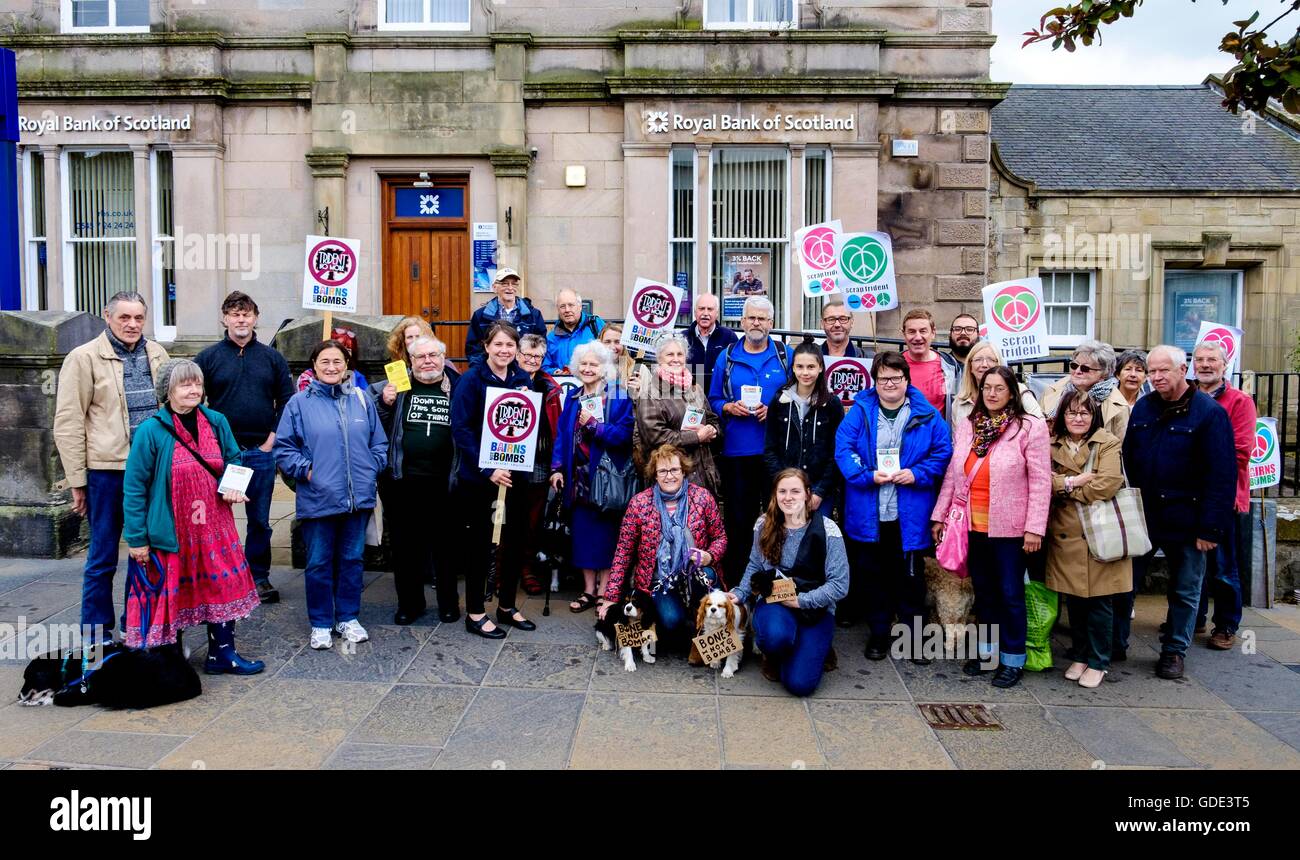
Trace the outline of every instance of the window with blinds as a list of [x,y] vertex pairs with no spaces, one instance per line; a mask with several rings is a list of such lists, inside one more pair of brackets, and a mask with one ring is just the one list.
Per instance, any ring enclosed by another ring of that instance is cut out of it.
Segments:
[[696,156],[694,148],[674,148],[670,155],[670,227],[669,255],[672,277],[676,283],[684,276],[686,284],[686,299],[677,318],[680,324],[688,324],[692,318],[693,298],[698,287],[695,274],[695,220]]
[[785,319],[785,299],[787,283],[789,223],[788,149],[768,147],[718,147],[711,150],[711,227],[709,247],[711,290],[722,297],[726,294],[724,254],[739,249],[769,251],[771,261],[765,293],[775,306],[776,327],[783,327]]
[[380,14],[379,29],[466,30],[470,28],[470,0],[377,0]]
[[174,221],[174,198],[173,161],[172,152],[167,150],[155,150],[152,157],[153,205],[151,222],[154,226],[153,245],[155,302],[161,309],[162,325],[175,326],[176,279]]
[[[804,155],[803,202],[804,224],[809,225],[821,223],[830,219],[830,150],[808,148]],[[803,302],[803,315],[802,328],[821,330],[821,309],[825,299],[821,297],[804,297]]]
[[136,274],[136,223],[133,156],[130,151],[75,151],[67,153],[67,231],[64,265],[68,267],[75,309],[99,314],[109,296],[118,291],[138,289]]
[[45,310],[49,309],[48,292],[48,242],[45,211],[46,203],[46,189],[44,157],[37,149],[26,153],[28,165],[27,174],[26,249],[28,297],[27,302],[28,309]]
[[704,19],[707,28],[731,28],[766,27],[783,28],[798,27],[797,0],[705,0]]

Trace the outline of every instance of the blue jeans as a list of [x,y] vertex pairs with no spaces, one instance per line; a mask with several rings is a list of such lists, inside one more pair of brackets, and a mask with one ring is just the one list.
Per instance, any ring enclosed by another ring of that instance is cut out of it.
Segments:
[[241,452],[240,464],[255,471],[246,492],[249,501],[245,504],[247,523],[245,552],[253,578],[258,583],[268,582],[271,562],[271,543],[272,529],[269,521],[270,507],[275,483],[276,469],[273,455],[258,448],[250,448]]
[[89,548],[84,568],[81,622],[83,626],[102,626],[105,631],[114,629],[112,586],[119,559],[119,546],[123,533],[124,471],[112,470],[88,470],[87,475],[87,518],[90,534]]
[[1253,527],[1249,513],[1234,513],[1228,532],[1213,552],[1208,554],[1206,572],[1197,614],[1197,628],[1206,623],[1211,596],[1214,601],[1213,630],[1231,633],[1235,633],[1240,626],[1242,615],[1243,598],[1240,574],[1243,549],[1241,537]]
[[974,610],[978,623],[996,625],[1000,665],[1021,669],[1026,663],[1027,622],[1024,583],[1026,561],[1023,549],[1023,538],[991,538],[985,533],[970,531],[969,536],[968,566],[973,584],[975,600]]
[[[694,620],[692,609],[683,605],[678,596],[667,592],[653,593],[653,600],[658,618],[657,623],[660,634],[675,637],[684,634],[693,635],[695,632],[693,628]],[[711,587],[717,587],[717,573],[712,567],[702,568],[702,573],[708,578]]]
[[313,628],[327,628],[342,622],[356,619],[359,612],[363,578],[363,559],[366,526],[372,512],[368,510],[324,517],[300,520],[306,550],[305,589],[310,623]]
[[820,683],[826,657],[831,647],[835,626],[834,615],[828,611],[823,614],[820,620],[812,624],[802,624],[794,611],[780,604],[769,604],[760,599],[755,609],[753,621],[757,646],[765,656],[779,665],[782,685],[792,694],[801,697],[811,695]]
[[1161,636],[1162,654],[1184,655],[1193,638],[1196,618],[1206,567],[1206,552],[1198,551],[1194,540],[1184,543],[1160,544],[1165,556],[1169,574],[1167,632]]

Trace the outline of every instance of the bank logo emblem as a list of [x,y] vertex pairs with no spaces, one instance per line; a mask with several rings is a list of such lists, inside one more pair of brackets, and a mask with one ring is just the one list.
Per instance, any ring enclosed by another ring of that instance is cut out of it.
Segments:
[[667,111],[661,111],[649,110],[644,112],[646,125],[646,132],[649,134],[655,134],[666,133],[669,128],[669,120]]
[[1254,446],[1251,452],[1251,463],[1257,465],[1263,464],[1273,455],[1275,444],[1275,438],[1272,430],[1265,422],[1257,421]]
[[843,274],[857,284],[868,284],[878,281],[884,275],[888,265],[888,253],[881,241],[869,236],[860,236],[845,242],[842,248],[840,261]]
[[437,194],[421,194],[419,200],[419,211],[420,215],[438,215],[440,207],[440,200]]
[[998,292],[992,303],[993,316],[1003,329],[1013,332],[1021,332],[1030,328],[1037,321],[1040,311],[1039,303],[1032,290],[1020,285],[1012,285]]

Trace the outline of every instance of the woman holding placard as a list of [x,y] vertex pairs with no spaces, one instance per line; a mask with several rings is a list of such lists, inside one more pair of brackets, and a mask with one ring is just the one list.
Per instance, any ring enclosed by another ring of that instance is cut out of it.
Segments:
[[[968,418],[973,409],[984,374],[994,366],[1006,366],[996,346],[988,341],[981,341],[972,347],[967,355],[957,396],[954,398],[948,419],[950,430],[955,433],[957,427]],[[1030,388],[1022,383],[1019,386],[1021,403],[1026,413],[1042,418],[1043,412]]]
[[376,505],[378,475],[387,468],[388,442],[374,404],[364,389],[354,388],[345,347],[336,340],[320,342],[310,355],[314,376],[307,388],[290,399],[280,419],[273,448],[278,469],[296,482],[295,509],[307,556],[304,574],[308,614],[311,626],[310,647],[318,650],[332,647],[331,634],[336,631],[350,643],[367,642],[368,634],[357,619],[360,610],[366,526]]
[[811,508],[830,515],[840,495],[840,475],[835,463],[835,437],[845,413],[843,404],[827,387],[825,359],[818,345],[809,340],[797,345],[793,353],[787,385],[768,404],[768,416],[766,421],[764,458],[769,475],[772,479],[785,468],[801,468],[808,476],[812,486]]
[[702,486],[716,499],[720,486],[720,478],[711,447],[719,435],[721,422],[710,406],[706,392],[694,382],[687,362],[689,348],[684,338],[676,334],[663,340],[657,345],[655,373],[647,379],[635,402],[636,423],[633,450],[645,455],[666,443],[680,450],[693,461],[692,483]]
[[[1052,486],[1048,431],[1044,421],[1026,413],[1019,397],[1012,396],[1019,386],[1011,369],[998,365],[985,373],[975,406],[968,419],[958,427],[947,472],[931,517],[939,562],[953,558],[943,543],[950,524],[964,530],[952,536],[959,546],[962,538],[969,538],[965,558],[975,591],[975,614],[980,625],[998,625],[999,666],[991,682],[999,688],[1010,688],[1020,682],[1026,661],[1027,620],[1024,581],[1027,554],[1039,551],[1046,531]],[[979,641],[979,659],[968,659],[962,671],[972,676],[981,674],[992,657],[992,643]]]
[[1114,596],[1127,593],[1132,587],[1132,565],[1129,557],[1103,563],[1091,555],[1081,520],[1080,506],[1112,500],[1125,484],[1121,468],[1121,442],[1103,427],[1101,407],[1082,391],[1065,392],[1053,424],[1051,448],[1053,493],[1046,556],[1046,586],[1066,597],[1073,643],[1068,655],[1073,662],[1063,677],[1089,689],[1098,687],[1109,669],[1114,641]]
[[633,402],[618,384],[612,355],[604,345],[593,341],[575,347],[570,363],[583,389],[568,398],[560,418],[551,466],[551,486],[563,491],[574,538],[571,564],[584,572],[584,592],[569,606],[572,612],[582,612],[596,605],[597,594],[605,592],[617,542],[620,519],[637,488],[631,454],[634,419]]
[[[729,599],[742,603],[756,597],[753,620],[756,647],[763,653],[762,675],[769,680],[779,680],[789,692],[799,697],[813,694],[827,666],[836,664],[832,649],[835,605],[848,593],[849,569],[843,536],[834,521],[811,508],[812,486],[803,470],[788,467],[777,475],[767,509],[754,526],[752,547],[742,581],[728,593]],[[777,601],[771,598],[780,580],[792,580],[794,595]]]
[[[462,514],[471,525],[466,568],[466,631],[488,639],[500,639],[507,635],[501,624],[529,632],[537,627],[514,606],[522,564],[528,520],[527,484],[530,473],[478,468],[484,425],[487,388],[530,390],[532,378],[516,364],[520,335],[509,323],[495,322],[488,327],[483,343],[486,360],[470,363],[453,392],[451,419],[458,468],[454,475],[457,498]],[[504,515],[500,537],[496,586],[497,602],[496,623],[487,617],[485,605],[489,569],[496,547],[493,541],[494,517]],[[506,488],[503,511],[496,510],[502,487]]]
[[[182,628],[207,623],[209,646],[205,672],[253,675],[264,670],[264,662],[242,658],[234,648],[234,621],[249,616],[260,601],[235,525],[231,504],[244,502],[250,469],[240,479],[238,466],[229,471],[226,464],[239,464],[239,449],[225,416],[199,405],[204,395],[202,370],[192,360],[174,359],[162,364],[155,373],[157,399],[164,405],[134,433],[124,475],[124,538],[128,544],[130,557],[145,575],[139,578],[134,568],[128,584],[125,636],[128,647],[147,648],[175,642]],[[195,510],[205,513],[196,523]]]

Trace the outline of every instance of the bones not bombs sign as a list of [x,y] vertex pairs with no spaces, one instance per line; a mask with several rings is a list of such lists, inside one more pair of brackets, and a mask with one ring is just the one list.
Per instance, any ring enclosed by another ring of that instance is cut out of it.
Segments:
[[842,223],[836,220],[803,228],[795,232],[795,245],[804,295],[810,297],[834,294],[839,291],[839,259],[836,252],[836,242],[842,231]]
[[827,358],[826,363],[827,384],[830,389],[842,402],[846,408],[851,406],[857,394],[871,387],[870,362],[864,359],[849,357]]
[[541,395],[536,392],[490,387],[486,389],[484,414],[478,466],[484,469],[505,469],[515,471],[532,471],[536,454],[541,402]]
[[619,341],[630,351],[638,351],[653,355],[660,340],[672,331],[684,293],[680,288],[643,278],[637,278],[626,315],[626,324]]
[[317,236],[307,236],[302,308],[352,313],[357,311],[359,240]]
[[989,339],[1006,361],[1047,356],[1050,352],[1047,343],[1047,331],[1043,308],[1042,279],[1035,277],[1021,280],[995,283],[984,288],[982,294]]
[[1281,479],[1281,453],[1279,444],[1276,418],[1257,418],[1255,433],[1255,442],[1250,455],[1249,466],[1249,486],[1251,491],[1278,485]]
[[851,311],[873,313],[892,309],[898,305],[898,300],[891,238],[886,232],[840,234],[837,238],[836,253],[840,271],[839,286]]

